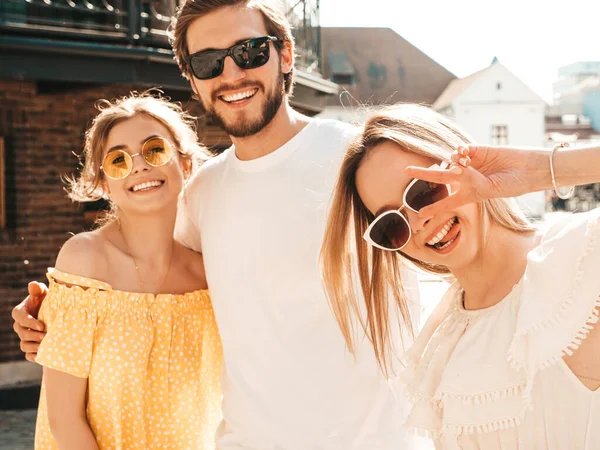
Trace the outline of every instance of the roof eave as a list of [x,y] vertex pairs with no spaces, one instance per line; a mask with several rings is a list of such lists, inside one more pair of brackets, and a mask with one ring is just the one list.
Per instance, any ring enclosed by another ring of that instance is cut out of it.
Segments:
[[339,85],[330,81],[304,71],[300,70],[296,70],[294,79],[296,83],[300,84],[312,89],[316,90],[325,94],[334,95],[338,93],[340,89]]

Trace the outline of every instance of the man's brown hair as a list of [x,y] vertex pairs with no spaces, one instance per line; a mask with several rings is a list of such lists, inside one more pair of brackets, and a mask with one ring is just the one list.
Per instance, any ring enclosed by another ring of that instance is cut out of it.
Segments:
[[[175,55],[175,59],[184,77],[188,79],[192,78],[187,62],[189,54],[186,34],[191,24],[197,19],[220,8],[235,6],[243,6],[261,11],[268,34],[279,39],[275,44],[279,50],[283,47],[283,43],[287,41],[291,47],[292,54],[295,60],[295,45],[290,24],[282,10],[278,6],[275,0],[185,0],[178,9],[171,24],[169,36]],[[293,87],[293,66],[289,73],[284,74],[285,92],[291,95]]]

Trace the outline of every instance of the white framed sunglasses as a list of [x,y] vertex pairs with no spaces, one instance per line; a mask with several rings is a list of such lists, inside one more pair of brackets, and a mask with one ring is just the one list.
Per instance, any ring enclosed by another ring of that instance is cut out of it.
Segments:
[[[377,215],[368,227],[363,236],[364,240],[372,246],[385,251],[398,251],[407,245],[413,235],[408,219],[401,211],[406,208],[416,213],[421,209],[448,197],[451,191],[449,185],[434,183],[414,178],[404,190],[402,204],[399,208],[385,211]],[[447,162],[431,165],[429,168],[439,168],[444,169],[449,166]]]

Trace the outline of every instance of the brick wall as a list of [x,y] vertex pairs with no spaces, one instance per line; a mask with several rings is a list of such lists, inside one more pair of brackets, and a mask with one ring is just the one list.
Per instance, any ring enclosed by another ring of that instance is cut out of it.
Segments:
[[[70,234],[82,231],[84,226],[82,205],[74,204],[67,198],[60,174],[71,174],[77,170],[78,161],[73,152],[79,154],[82,149],[84,131],[96,112],[94,105],[99,98],[112,98],[128,94],[135,86],[118,85],[89,87],[57,85],[39,87],[35,82],[6,79],[0,79],[0,136],[5,137],[6,168],[7,172],[6,196],[8,200],[8,223],[6,228],[0,230],[0,362],[22,359],[17,338],[12,329],[11,309],[25,297],[27,283],[31,280],[45,281],[46,268],[53,265],[61,245],[69,238]],[[205,129],[199,136],[210,135],[215,142],[223,143],[223,135],[215,139],[217,132]]]
[[35,82],[2,79],[0,83],[0,134],[5,140],[7,215],[8,223],[5,229],[0,230],[0,361],[12,360],[21,358],[17,340],[12,330],[11,308],[26,295],[26,283],[31,280],[44,281],[46,268],[54,264],[56,254],[71,232],[80,232],[83,226],[82,208],[69,200],[65,194],[60,175],[75,172],[78,162],[73,152],[80,153],[86,124],[94,114],[94,103],[99,97],[129,92],[127,87],[69,89],[65,87],[53,93],[39,93]]

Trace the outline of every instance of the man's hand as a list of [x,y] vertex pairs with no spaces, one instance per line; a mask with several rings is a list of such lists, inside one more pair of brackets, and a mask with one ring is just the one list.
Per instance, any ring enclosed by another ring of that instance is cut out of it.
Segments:
[[431,217],[441,212],[453,209],[469,203],[479,202],[491,198],[503,198],[514,197],[539,190],[543,190],[549,176],[547,150],[530,150],[506,147],[470,146],[466,148],[462,147],[452,154],[452,166],[448,169],[429,169],[414,167],[408,167],[405,172],[410,176],[432,182],[451,185],[456,188],[450,196],[434,204],[421,209],[419,215],[423,217]]
[[44,324],[36,319],[43,300],[48,292],[48,288],[43,284],[35,282],[31,282],[28,286],[29,296],[12,310],[12,316],[15,322],[13,326],[14,330],[21,340],[20,347],[25,354],[28,361],[35,362],[39,344],[45,336],[45,329]]

